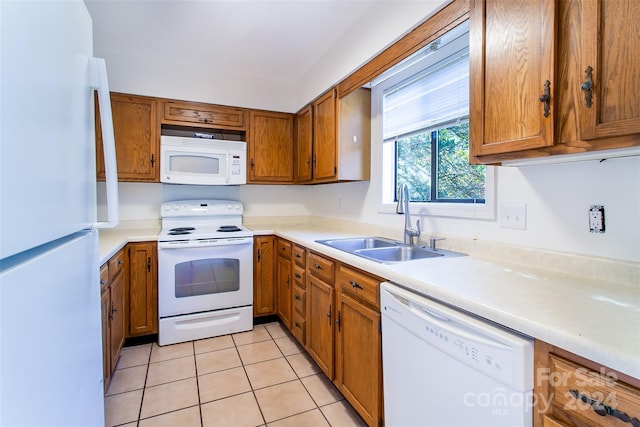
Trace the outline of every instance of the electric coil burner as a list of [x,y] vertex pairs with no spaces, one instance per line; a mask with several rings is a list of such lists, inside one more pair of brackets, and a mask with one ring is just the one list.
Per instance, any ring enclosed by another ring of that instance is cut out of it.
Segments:
[[158,238],[158,256],[159,272],[158,276],[159,344],[164,345],[250,330],[253,326],[253,233],[242,225],[243,206],[240,202],[224,200],[190,200],[163,203],[161,208],[162,228]]

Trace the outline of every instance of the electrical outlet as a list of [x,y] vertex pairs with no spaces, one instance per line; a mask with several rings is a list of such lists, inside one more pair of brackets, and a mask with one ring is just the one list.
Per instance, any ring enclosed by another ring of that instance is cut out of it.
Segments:
[[500,226],[504,228],[509,228],[522,230],[526,230],[526,204],[510,204],[502,206],[500,216]]
[[605,223],[604,206],[600,205],[591,205],[589,212],[589,227],[591,233],[605,233]]

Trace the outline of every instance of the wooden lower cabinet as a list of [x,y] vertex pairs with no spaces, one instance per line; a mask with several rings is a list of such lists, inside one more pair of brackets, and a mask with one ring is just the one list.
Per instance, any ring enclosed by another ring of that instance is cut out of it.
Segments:
[[379,303],[379,285],[382,279],[369,275],[341,263],[337,268],[336,281],[336,307],[337,311],[335,361],[336,370],[334,384],[369,426],[381,426],[383,406],[382,393],[382,372],[381,319]]
[[276,283],[277,289],[277,314],[283,323],[287,328],[291,329],[292,311],[292,289],[293,285],[292,278],[291,243],[285,240],[277,238],[276,243],[278,253],[276,265],[276,273],[277,279]]
[[100,268],[102,328],[104,390],[107,390],[112,372],[115,368],[125,339],[125,323],[126,309],[125,300],[126,272],[127,268],[125,251],[121,250]]
[[334,382],[340,391],[366,422],[370,426],[378,425],[381,414],[381,375],[382,371],[381,360],[381,334],[379,329],[380,321],[380,313],[356,300],[343,292],[338,292],[337,297],[338,322],[336,334],[336,376]]
[[125,274],[121,273],[117,278],[113,280],[109,287],[110,291],[111,321],[110,326],[110,361],[112,370],[115,368],[122,348],[124,344],[125,334]]
[[[640,380],[628,376],[571,353],[538,340],[535,341],[534,401],[534,427],[581,426],[601,426],[622,427],[640,424]],[[635,422],[623,422],[620,417],[631,420]]]
[[307,289],[307,344],[306,348],[308,353],[316,362],[325,374],[332,380],[334,377],[334,321],[335,317],[334,312],[335,307],[334,302],[334,289],[332,284],[328,284],[309,274]]
[[382,397],[382,359],[379,298],[379,284],[383,279],[371,275],[282,239],[278,238],[276,244],[278,301],[277,314],[301,345],[367,424],[372,427],[382,425],[383,402]]
[[129,270],[129,276],[127,298],[127,337],[139,336],[153,334],[158,332],[157,257],[157,242],[137,242],[128,244]]
[[254,317],[276,314],[275,287],[276,270],[275,267],[275,236],[260,236],[254,238],[254,292],[253,307]]

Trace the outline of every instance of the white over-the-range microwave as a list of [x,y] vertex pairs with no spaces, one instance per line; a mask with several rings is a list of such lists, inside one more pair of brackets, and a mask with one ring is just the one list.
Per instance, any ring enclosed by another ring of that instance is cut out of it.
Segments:
[[241,141],[223,140],[204,137],[190,137],[161,135],[160,181],[164,183],[177,184],[206,185],[237,185],[246,183],[246,142]]

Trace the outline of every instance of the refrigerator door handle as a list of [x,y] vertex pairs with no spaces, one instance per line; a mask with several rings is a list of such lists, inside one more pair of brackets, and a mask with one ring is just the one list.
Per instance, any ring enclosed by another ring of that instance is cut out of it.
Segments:
[[117,170],[114,131],[106,66],[104,58],[89,58],[90,72],[90,81],[91,87],[97,91],[100,108],[100,115],[105,166],[107,209],[107,221],[94,223],[93,228],[113,228],[117,226],[119,222],[119,210]]

